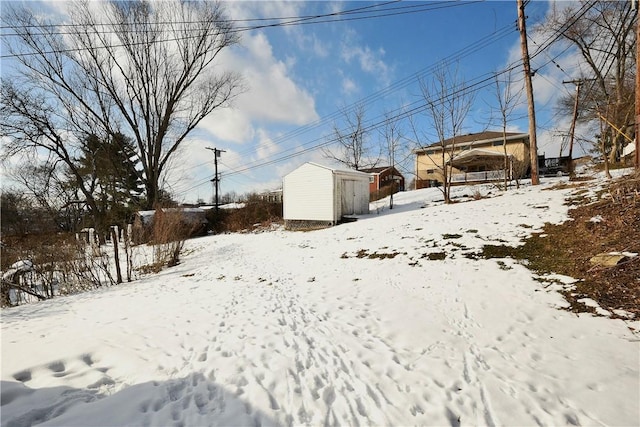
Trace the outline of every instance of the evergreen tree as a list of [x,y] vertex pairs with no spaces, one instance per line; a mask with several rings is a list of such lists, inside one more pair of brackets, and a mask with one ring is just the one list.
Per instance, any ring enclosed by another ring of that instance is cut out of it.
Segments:
[[124,135],[119,133],[107,138],[101,138],[96,135],[90,135],[85,138],[81,147],[81,154],[78,160],[78,169],[86,185],[90,190],[100,208],[98,209],[102,218],[97,222],[104,226],[130,221],[133,214],[139,207],[143,185],[140,177],[141,173],[137,168],[135,149],[133,141]]

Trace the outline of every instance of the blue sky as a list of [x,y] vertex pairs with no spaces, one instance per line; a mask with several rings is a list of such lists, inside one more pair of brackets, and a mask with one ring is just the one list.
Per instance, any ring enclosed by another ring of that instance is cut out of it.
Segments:
[[[386,8],[427,6],[427,11],[367,19],[270,28],[242,32],[241,43],[222,53],[217,68],[237,71],[243,75],[246,90],[235,99],[233,108],[216,111],[204,120],[189,141],[185,142],[165,183],[179,201],[212,200],[213,154],[206,146],[226,150],[219,159],[222,193],[233,191],[239,194],[278,189],[283,176],[307,160],[332,165],[320,149],[310,149],[329,139],[333,123],[342,126],[340,110],[359,102],[365,106],[365,119],[375,122],[386,112],[420,101],[417,73],[428,82],[432,77],[431,70],[442,60],[479,41],[488,42],[471,49],[456,62],[461,77],[471,82],[520,59],[519,34],[516,27],[517,12],[515,0],[474,2],[404,2],[381,6]],[[555,97],[570,90],[560,82],[576,73],[575,59],[570,54],[558,57],[550,50],[535,58],[532,65],[537,71],[534,81],[538,119],[539,152],[552,156],[558,156],[560,139],[555,129],[568,129],[568,118],[557,116],[553,110]],[[313,2],[238,1],[225,3],[230,17],[236,19],[285,17],[322,14],[370,6],[372,2]],[[478,91],[464,129],[466,133],[498,128],[500,123],[490,124],[491,109],[495,102],[495,88],[491,86]],[[427,120],[423,114],[414,117],[420,131],[426,135],[417,143],[406,122],[401,122],[407,138],[401,165],[409,181],[413,172],[413,158],[407,153],[418,145],[434,142]],[[529,30],[543,19],[550,4],[546,1],[531,1],[527,7]],[[510,131],[527,131],[525,95],[509,126]],[[369,136],[372,146],[381,140],[379,133],[373,131]],[[63,3],[49,2],[50,7],[61,10]],[[514,77],[521,80],[522,74],[518,69]],[[536,48],[535,43],[530,43],[530,51]]]

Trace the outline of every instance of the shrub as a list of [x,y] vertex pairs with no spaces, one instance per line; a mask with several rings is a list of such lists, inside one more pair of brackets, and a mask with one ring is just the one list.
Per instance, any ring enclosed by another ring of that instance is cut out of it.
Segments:
[[153,221],[150,244],[154,245],[154,263],[168,266],[169,267],[177,265],[180,260],[180,254],[184,246],[185,240],[194,233],[196,226],[197,225],[185,220],[184,213],[180,210],[174,209],[170,210],[156,209]]
[[36,299],[47,299],[59,295],[71,294],[115,283],[109,269],[111,265],[109,256],[101,248],[77,241],[73,235],[68,233],[53,233],[50,234],[14,236],[3,239],[2,254],[2,271],[6,274],[14,263],[28,260],[34,267],[28,271],[19,271],[2,279],[2,306],[16,305]]
[[249,197],[242,208],[234,209],[220,209],[217,214],[213,209],[207,216],[212,230],[217,233],[224,232],[233,232],[244,231],[253,229],[257,225],[262,225],[282,222],[282,203],[265,201],[254,195]]

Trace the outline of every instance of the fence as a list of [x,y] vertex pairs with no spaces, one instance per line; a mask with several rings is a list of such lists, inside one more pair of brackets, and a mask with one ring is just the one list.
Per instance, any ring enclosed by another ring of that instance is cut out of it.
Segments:
[[505,170],[491,170],[493,171],[473,172],[453,174],[452,173],[451,180],[452,183],[482,182],[487,182],[498,181],[503,180],[505,176]]

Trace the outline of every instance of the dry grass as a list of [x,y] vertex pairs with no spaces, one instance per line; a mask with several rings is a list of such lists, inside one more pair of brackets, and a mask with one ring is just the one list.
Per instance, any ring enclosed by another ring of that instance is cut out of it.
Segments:
[[[640,253],[640,174],[612,182],[606,191],[600,193],[598,201],[588,203],[583,200],[581,205],[570,211],[571,220],[559,225],[546,225],[542,233],[537,234],[526,240],[525,244],[517,248],[502,246],[486,246],[482,255],[487,258],[511,257],[528,261],[528,267],[540,273],[558,273],[578,279],[574,290],[563,292],[571,306],[571,310],[578,312],[592,312],[594,310],[577,301],[586,297],[593,299],[603,308],[611,311],[618,309],[640,316],[640,256],[632,257],[628,261],[613,267],[596,267],[588,261],[598,253],[619,252],[629,252]],[[593,221],[597,216],[600,221]]]
[[227,232],[243,232],[252,231],[262,228],[268,228],[273,224],[279,224],[283,223],[282,216],[282,203],[275,203],[262,200],[255,197],[247,201],[244,207],[232,210],[220,210],[216,218],[216,213],[212,210],[208,218],[214,232],[218,233]]
[[[47,234],[12,236],[3,237],[2,241],[1,262],[1,271],[6,272],[13,263],[23,260],[28,260],[32,262],[34,267],[33,271],[23,275],[19,274],[16,282],[3,280],[0,289],[0,306],[18,305],[30,301],[29,295],[41,299],[47,299],[62,295],[72,294],[96,288],[116,284],[110,272],[110,261],[109,256],[102,248],[95,246],[90,247],[84,242],[76,240],[74,235],[67,233],[51,233]],[[11,288],[20,291],[18,299],[12,303],[8,293]]]
[[182,212],[178,210],[164,211],[161,209],[156,209],[150,243],[153,244],[154,252],[154,264],[170,267],[177,265],[180,260],[180,253],[184,247],[185,239],[192,235],[196,226],[190,223],[184,217]]

